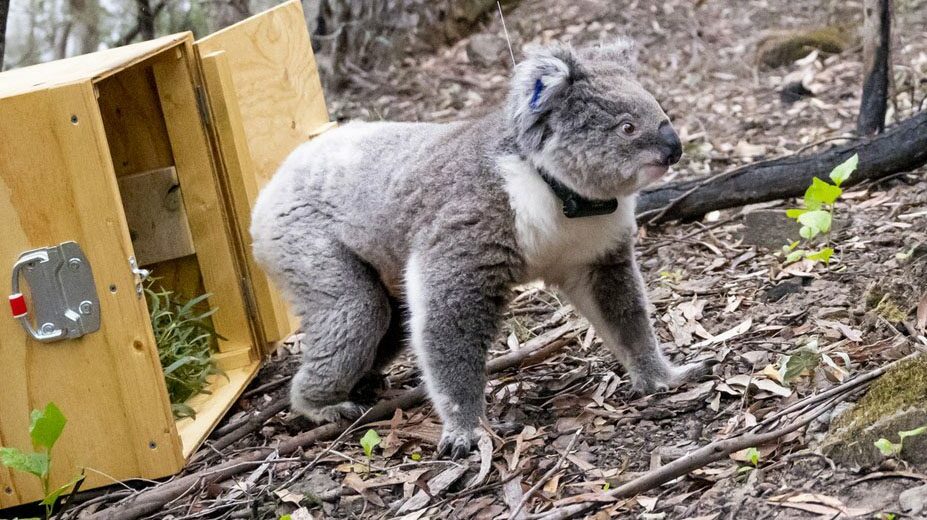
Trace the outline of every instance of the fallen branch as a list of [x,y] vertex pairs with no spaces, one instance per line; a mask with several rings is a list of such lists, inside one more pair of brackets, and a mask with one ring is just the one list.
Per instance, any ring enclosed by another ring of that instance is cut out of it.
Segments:
[[[616,499],[628,498],[672,480],[711,463],[720,460],[737,451],[766,444],[804,427],[842,400],[848,394],[844,394],[816,408],[803,418],[776,430],[759,434],[749,433],[713,442],[655,470],[649,472],[603,495]],[[528,518],[548,520],[562,520],[575,517],[595,507],[600,502],[584,502],[560,508],[540,515],[533,515]]]
[[[806,397],[778,413],[774,418],[780,418],[790,413],[807,410],[814,405],[819,405],[800,419],[796,419],[782,427],[768,432],[758,432],[759,428],[772,422],[772,418],[762,421],[750,432],[710,443],[666,465],[649,472],[609,492],[601,495],[616,499],[628,498],[656,487],[743,449],[760,446],[778,439],[803,427],[853,394],[867,385],[893,367],[923,354],[917,352],[886,365],[872,370],[822,393]],[[546,520],[562,520],[574,517],[595,507],[599,502],[583,502],[528,517],[533,519]]]
[[894,125],[881,134],[870,138],[861,139],[811,155],[789,156],[750,164],[713,177],[658,186],[644,191],[638,199],[637,218],[639,222],[697,219],[711,211],[788,198],[802,195],[815,176],[824,180],[832,169],[855,153],[859,154],[859,166],[846,185],[858,184],[864,181],[880,179],[899,173],[913,170],[927,163],[927,110]]
[[[90,520],[127,520],[153,514],[162,509],[164,505],[208,485],[225,480],[264,462],[268,452],[277,451],[282,458],[320,442],[336,438],[350,425],[344,422],[326,424],[302,433],[285,441],[274,447],[260,448],[219,465],[157,485],[107,509],[101,510],[89,517]],[[529,340],[519,350],[497,357],[487,363],[487,372],[491,374],[534,363],[552,355],[564,347],[584,330],[568,323]],[[391,400],[378,402],[364,415],[368,421],[384,420],[392,416],[396,409],[408,409],[421,403],[427,397],[424,387],[420,385]]]

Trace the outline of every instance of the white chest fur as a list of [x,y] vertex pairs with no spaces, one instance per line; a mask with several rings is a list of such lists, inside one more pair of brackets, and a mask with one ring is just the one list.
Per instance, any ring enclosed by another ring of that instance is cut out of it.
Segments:
[[507,156],[500,159],[498,163],[515,217],[517,240],[528,265],[528,279],[541,279],[556,284],[577,267],[588,264],[597,260],[635,232],[634,201],[632,197],[619,198],[617,212],[607,215],[569,219],[562,214],[562,204],[532,166],[516,156]]

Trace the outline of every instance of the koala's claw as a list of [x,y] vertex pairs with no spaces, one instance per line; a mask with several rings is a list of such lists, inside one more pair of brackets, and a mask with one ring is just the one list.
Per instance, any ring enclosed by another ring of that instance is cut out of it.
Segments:
[[469,455],[477,441],[477,436],[474,430],[468,431],[464,429],[460,430],[445,430],[443,433],[437,448],[437,457],[444,457],[448,456],[453,460],[465,458]]
[[637,378],[632,382],[631,395],[644,396],[668,391],[677,387],[689,381],[699,379],[707,374],[713,364],[705,361],[699,361],[677,367],[672,367],[669,372],[661,377],[641,378]]

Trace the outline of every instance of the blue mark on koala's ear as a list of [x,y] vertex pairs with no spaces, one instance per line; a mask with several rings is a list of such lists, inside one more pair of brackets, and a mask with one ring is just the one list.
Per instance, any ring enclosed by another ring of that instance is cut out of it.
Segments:
[[544,88],[543,82],[539,79],[537,79],[534,86],[533,92],[531,98],[529,102],[529,106],[532,110],[537,111],[540,99],[541,93],[543,92]]

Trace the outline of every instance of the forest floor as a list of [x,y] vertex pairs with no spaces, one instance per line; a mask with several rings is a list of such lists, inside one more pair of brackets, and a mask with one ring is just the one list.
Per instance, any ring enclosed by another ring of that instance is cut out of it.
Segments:
[[[239,479],[176,502],[152,518],[373,518],[508,518],[527,489],[544,481],[523,507],[526,514],[573,502],[571,497],[610,488],[708,442],[749,428],[792,402],[913,352],[917,343],[927,344],[914,312],[920,294],[906,293],[900,315],[873,305],[873,288],[911,287],[910,267],[927,243],[927,185],[923,170],[851,188],[842,199],[832,240],[837,251],[830,267],[802,262],[786,265],[774,253],[797,236],[796,229],[745,218],[759,209],[797,207],[794,200],[711,213],[697,222],[641,227],[638,239],[639,262],[649,289],[659,339],[673,361],[717,360],[710,377],[667,393],[641,398],[632,397],[627,375],[587,326],[557,294],[537,284],[519,288],[492,356],[508,353],[541,336],[548,342],[566,338],[566,346],[544,360],[493,375],[486,389],[488,420],[501,425],[477,453],[459,464],[437,460],[433,454],[441,423],[428,403],[398,412],[392,419],[356,428],[338,442],[317,443],[296,458],[276,462],[254,479]],[[862,53],[857,43],[835,56],[814,55],[774,70],[757,66],[756,47],[771,31],[829,25],[853,29],[861,22],[858,2],[744,0],[736,2],[565,0],[524,0],[505,17],[517,50],[525,42],[569,41],[575,45],[617,35],[631,35],[641,46],[641,79],[666,108],[685,144],[685,157],[664,180],[700,177],[766,158],[813,151],[833,144],[822,141],[852,134],[859,101]],[[742,452],[630,499],[602,503],[589,515],[665,519],[905,517],[897,496],[904,490],[927,483],[927,470],[892,458],[875,467],[836,466],[816,448],[832,415],[823,416],[806,428],[761,448],[755,465]],[[360,78],[341,92],[327,93],[334,118],[375,120],[446,121],[479,114],[504,100],[511,66],[507,50],[496,60],[478,66],[467,57],[469,39]],[[927,94],[927,1],[896,2],[894,55],[895,81],[889,119],[910,117]],[[232,423],[286,399],[286,381],[299,363],[298,335],[280,349],[227,420]],[[271,445],[311,427],[283,410],[252,434],[213,454],[208,442],[198,469],[255,446]],[[832,360],[783,385],[776,374],[782,356],[813,343]],[[420,382],[413,358],[403,357],[391,368],[382,398],[394,396]],[[368,461],[358,440],[371,427],[383,439]],[[794,101],[784,100],[779,91],[798,80],[813,94]],[[501,38],[502,28],[496,19],[475,33]],[[237,488],[235,508],[222,499]]]

